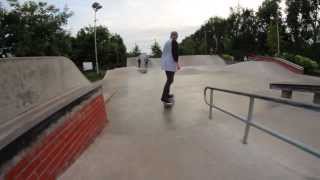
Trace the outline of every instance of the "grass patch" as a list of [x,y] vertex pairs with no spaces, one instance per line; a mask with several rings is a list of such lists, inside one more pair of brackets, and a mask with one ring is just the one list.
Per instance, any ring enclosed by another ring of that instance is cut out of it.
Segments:
[[105,75],[106,71],[101,71],[100,74],[98,74],[94,71],[86,71],[82,73],[88,78],[86,79],[90,80],[92,82],[98,81],[103,79]]

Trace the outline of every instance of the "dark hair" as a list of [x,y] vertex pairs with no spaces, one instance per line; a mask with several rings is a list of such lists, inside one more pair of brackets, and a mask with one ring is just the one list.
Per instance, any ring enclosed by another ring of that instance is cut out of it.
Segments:
[[170,37],[173,37],[174,35],[178,36],[178,33],[176,31],[172,31],[170,35]]

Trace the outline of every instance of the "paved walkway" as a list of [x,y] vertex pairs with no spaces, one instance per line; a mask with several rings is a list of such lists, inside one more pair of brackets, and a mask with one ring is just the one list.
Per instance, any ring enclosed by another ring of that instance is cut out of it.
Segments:
[[[225,67],[218,57],[198,56],[194,57],[183,57],[185,64],[184,70],[178,73],[172,90],[176,96],[176,105],[171,109],[166,109],[160,102],[160,96],[164,82],[164,75],[159,69],[159,61],[154,59],[147,74],[140,74],[135,67],[124,68],[111,71],[104,81],[105,92],[113,95],[107,105],[110,124],[82,156],[59,178],[69,180],[92,179],[139,180],[143,179],[162,180],[191,180],[196,179],[253,180],[286,179],[290,180],[301,179],[320,179],[320,160],[275,139],[269,136],[253,130],[249,138],[249,145],[242,145],[241,140],[244,126],[239,122],[219,112],[214,111],[214,120],[208,120],[208,110],[203,101],[203,88],[208,85],[279,97],[279,92],[268,90],[269,82],[281,80],[302,81],[300,80],[319,81],[319,79],[302,76],[296,76],[273,64],[260,62],[242,64]],[[320,143],[318,139],[320,130],[319,113],[279,105],[271,103],[257,102],[254,117],[264,124],[320,149]],[[246,115],[248,102],[246,98],[221,94],[217,94],[215,101],[231,111],[242,115]],[[312,95],[299,93],[295,96],[295,100],[312,102]],[[259,72],[259,67],[266,75],[254,73]],[[129,65],[134,65],[134,60],[129,60]]]

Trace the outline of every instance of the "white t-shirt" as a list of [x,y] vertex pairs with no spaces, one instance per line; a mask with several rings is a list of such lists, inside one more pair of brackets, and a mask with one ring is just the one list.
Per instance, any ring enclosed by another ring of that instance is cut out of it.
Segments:
[[161,64],[162,70],[167,71],[176,72],[177,70],[177,64],[174,60],[172,53],[172,41],[171,39],[167,41],[164,46],[163,53],[162,51]]

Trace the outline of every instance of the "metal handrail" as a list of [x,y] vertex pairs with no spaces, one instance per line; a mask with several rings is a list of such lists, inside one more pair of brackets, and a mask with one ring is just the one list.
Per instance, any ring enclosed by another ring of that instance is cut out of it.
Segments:
[[[320,152],[312,147],[279,133],[260,124],[254,122],[252,118],[253,113],[254,109],[254,103],[256,98],[261,100],[274,102],[291,106],[301,108],[303,108],[315,111],[320,112],[320,106],[316,105],[282,99],[270,97],[254,94],[230,90],[211,87],[206,87],[204,90],[204,99],[205,103],[209,106],[209,119],[212,119],[212,112],[214,108],[235,118],[246,124],[243,140],[243,144],[247,144],[248,136],[249,136],[250,128],[253,127],[266,133],[281,140],[298,148],[320,159]],[[248,116],[245,118],[238,115],[232,113],[215,105],[213,101],[214,91],[218,91],[248,97],[250,100],[249,105]],[[208,102],[207,98],[208,90],[210,90],[210,102]]]

